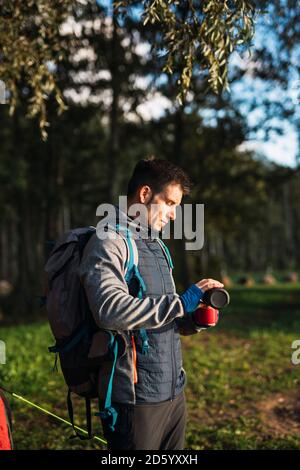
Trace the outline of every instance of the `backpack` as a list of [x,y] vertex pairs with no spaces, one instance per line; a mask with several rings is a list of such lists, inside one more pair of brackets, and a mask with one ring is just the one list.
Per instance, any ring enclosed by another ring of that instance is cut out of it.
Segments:
[[9,404],[4,395],[0,389],[0,450],[13,450],[12,431],[12,427],[11,414]]
[[[76,435],[81,439],[87,439],[75,431],[71,393],[85,398],[88,439],[92,438],[91,429],[91,399],[98,398],[97,383],[102,364],[108,363],[112,366],[103,410],[99,405],[99,411],[96,415],[108,420],[112,432],[117,419],[117,413],[111,403],[113,378],[117,359],[125,354],[127,349],[127,337],[120,332],[101,329],[96,325],[89,307],[85,292],[80,280],[78,272],[84,248],[91,237],[97,230],[93,227],[85,227],[71,230],[64,234],[55,244],[48,258],[45,268],[47,280],[47,294],[45,298],[45,302],[51,329],[56,341],[55,345],[48,348],[50,353],[55,353],[55,362],[54,369],[57,368],[57,355],[59,355],[61,367],[65,381],[68,387],[67,402],[69,417]],[[125,239],[127,250],[127,259],[125,265],[125,280],[129,286],[132,279],[138,282],[136,297],[142,298],[146,288],[138,269],[138,253],[136,245],[129,229],[118,224],[113,228]],[[147,355],[149,347],[146,329],[140,329],[139,333],[142,340],[142,353]],[[169,251],[163,242],[159,241],[172,270],[173,267]]]

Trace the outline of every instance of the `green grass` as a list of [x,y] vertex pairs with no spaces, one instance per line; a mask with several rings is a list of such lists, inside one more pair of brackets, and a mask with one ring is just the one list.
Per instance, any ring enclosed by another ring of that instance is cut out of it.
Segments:
[[[266,411],[270,402],[280,396],[286,405],[296,403],[295,394],[300,384],[300,366],[291,365],[292,342],[300,337],[300,285],[244,288],[238,287],[230,290],[232,304],[221,312],[219,324],[213,329],[182,339],[184,360],[188,381],[186,389],[189,416],[186,437],[186,447],[190,449],[300,449],[300,427],[287,426],[285,420],[279,421],[280,413]],[[0,383],[16,392],[65,418],[67,414],[65,403],[66,388],[60,373],[52,373],[53,357],[46,350],[53,341],[47,323],[41,322],[32,324],[0,328],[0,339],[6,342],[7,365],[0,365]],[[99,449],[99,443],[69,439],[72,434],[71,428],[48,417],[9,396],[14,418],[14,441],[17,449]],[[75,409],[78,423],[84,427],[84,413],[82,400],[75,400]],[[98,418],[94,418],[95,432],[101,436],[102,432]],[[295,407],[295,412],[288,417],[296,422],[300,415]]]

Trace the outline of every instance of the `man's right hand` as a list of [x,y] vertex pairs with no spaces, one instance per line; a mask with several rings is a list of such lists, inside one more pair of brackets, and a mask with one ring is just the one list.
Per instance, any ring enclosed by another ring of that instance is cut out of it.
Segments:
[[202,280],[197,282],[196,285],[204,292],[212,288],[223,288],[224,286],[224,284],[216,280],[212,279],[204,279]]
[[217,287],[220,288],[224,287],[224,285],[218,281],[211,279],[203,279],[197,283],[192,285],[182,294],[181,294],[180,298],[183,304],[184,312],[188,313],[192,312],[196,310],[206,290]]

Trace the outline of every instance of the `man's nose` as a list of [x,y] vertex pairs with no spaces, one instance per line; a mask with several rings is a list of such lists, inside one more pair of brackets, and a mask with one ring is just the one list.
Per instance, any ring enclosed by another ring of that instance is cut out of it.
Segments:
[[176,208],[174,207],[173,209],[172,207],[169,213],[169,217],[171,220],[175,220],[176,218]]

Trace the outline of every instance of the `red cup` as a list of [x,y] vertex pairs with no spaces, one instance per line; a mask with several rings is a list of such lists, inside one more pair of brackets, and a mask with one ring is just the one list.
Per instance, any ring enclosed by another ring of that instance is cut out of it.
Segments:
[[195,310],[194,315],[194,319],[198,326],[209,327],[215,326],[217,324],[219,315],[219,311],[216,309],[210,306],[203,304]]

